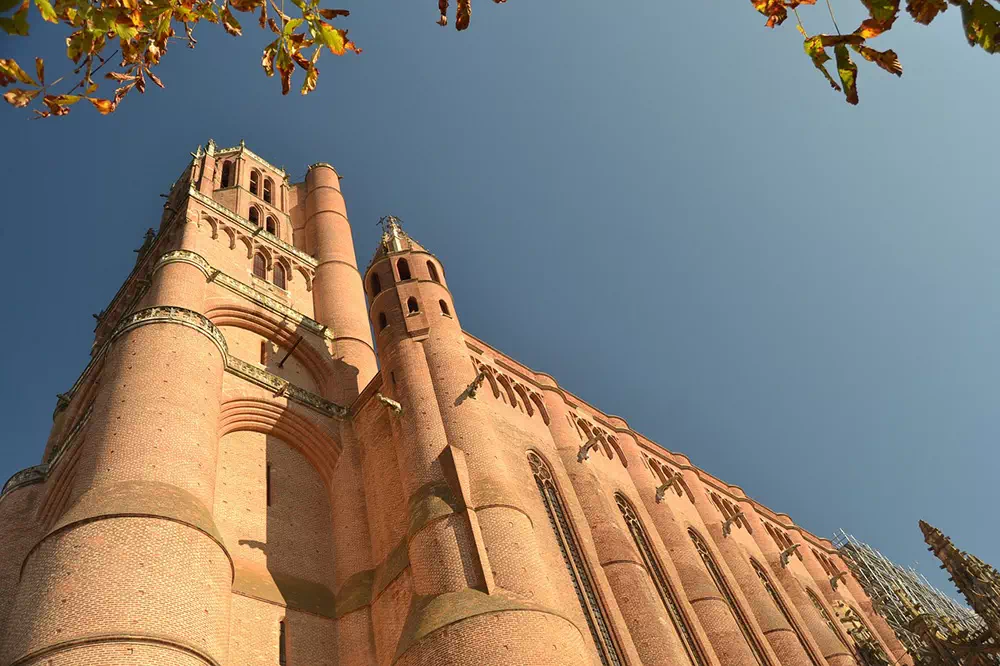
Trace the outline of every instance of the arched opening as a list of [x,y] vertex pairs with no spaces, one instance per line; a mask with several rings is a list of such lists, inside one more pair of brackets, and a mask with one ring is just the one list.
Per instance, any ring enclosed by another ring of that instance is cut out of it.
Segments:
[[451,314],[447,304],[444,300],[439,300],[439,304],[442,315],[451,316]]
[[410,270],[407,260],[402,258],[397,261],[397,269],[399,276],[399,280],[402,281],[411,280],[411,275]]
[[279,651],[278,660],[279,666],[285,666],[287,663],[287,636],[286,621],[282,619],[279,625]]
[[253,170],[250,175],[250,181],[249,190],[252,195],[259,196],[260,180],[260,176],[259,171]]
[[380,332],[386,328],[388,324],[387,319],[385,313],[379,313],[378,318],[378,329]]
[[272,216],[268,216],[266,219],[265,228],[266,231],[274,235],[278,235],[278,230],[277,223],[276,219]]
[[255,207],[251,206],[249,210],[248,218],[251,223],[255,226],[260,226],[260,214],[259,210]]
[[273,203],[273,181],[269,178],[265,178],[263,185],[263,197],[264,201],[270,204]]
[[419,312],[419,305],[415,297],[409,297],[407,301],[407,309],[409,314],[414,314]]
[[231,161],[227,160],[222,164],[220,187],[223,188],[229,187],[233,185],[233,166]]
[[439,275],[435,265],[432,261],[428,260],[427,262],[427,266],[430,278],[435,282],[440,283]]
[[803,650],[814,666],[818,666],[819,661],[811,650],[798,625],[794,620],[789,612],[787,607],[775,588],[772,583],[769,576],[763,566],[755,560],[751,558],[750,563],[765,590],[772,599],[775,605],[795,634]]
[[286,289],[286,270],[280,262],[275,262],[273,273],[273,284],[282,289]]
[[379,276],[373,273],[370,280],[370,290],[372,298],[373,298],[381,292],[382,288]]
[[258,252],[254,254],[253,261],[253,275],[261,279],[266,280],[266,262],[265,257],[260,253]]

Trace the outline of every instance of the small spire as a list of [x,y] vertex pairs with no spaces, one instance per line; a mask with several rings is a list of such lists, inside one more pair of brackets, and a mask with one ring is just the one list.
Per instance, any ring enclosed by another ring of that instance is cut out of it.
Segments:
[[401,251],[405,248],[404,241],[408,241],[408,237],[401,227],[401,220],[397,217],[392,215],[388,215],[380,218],[378,222],[382,229],[381,245],[386,252],[396,252]]
[[215,154],[216,145],[213,139],[211,137],[208,141],[206,151],[207,155],[211,156]]

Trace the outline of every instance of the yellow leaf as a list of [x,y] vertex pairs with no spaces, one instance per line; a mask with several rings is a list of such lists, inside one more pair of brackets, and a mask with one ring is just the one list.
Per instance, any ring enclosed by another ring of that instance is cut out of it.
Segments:
[[44,20],[51,23],[58,23],[58,19],[55,10],[49,0],[34,0]]
[[0,72],[14,80],[27,84],[33,85],[37,85],[35,81],[24,71],[14,59],[0,59]]
[[319,71],[314,65],[310,64],[307,70],[305,79],[301,89],[301,94],[305,95],[315,89],[317,82]]
[[111,100],[94,98],[87,98],[98,111],[103,115],[107,115],[111,113],[115,110],[115,105]]
[[44,86],[44,62],[42,58],[36,57],[35,59],[36,69],[36,73],[40,84]]
[[28,90],[16,88],[7,92],[3,96],[8,103],[17,108],[22,108],[28,105],[41,91],[39,90]]

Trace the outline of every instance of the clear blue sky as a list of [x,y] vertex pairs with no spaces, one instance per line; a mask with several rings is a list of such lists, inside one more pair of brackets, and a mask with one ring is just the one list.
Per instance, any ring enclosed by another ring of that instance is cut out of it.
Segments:
[[[164,193],[200,143],[240,141],[301,179],[309,163],[328,160],[342,172],[360,262],[375,248],[377,217],[391,212],[404,219],[407,231],[442,258],[464,327],[661,443],[823,536],[844,526],[901,563],[914,563],[948,590],[923,544],[916,520],[927,519],[986,560],[1000,565],[1000,535],[994,526],[1000,426],[1000,266],[995,115],[1000,103],[1000,58],[966,46],[955,8],[930,27],[915,26],[905,14],[878,46],[897,50],[907,71],[901,81],[861,61],[860,107],[848,107],[814,70],[791,23],[770,32],[748,2],[636,0],[625,5],[587,0],[476,2],[469,32],[435,26],[436,3],[355,1],[347,26],[366,52],[360,57],[322,59],[318,92],[284,97],[257,65],[266,37],[248,17],[240,40],[207,25],[194,52],[176,44],[159,70],[168,87],[131,99],[107,119],[81,107],[64,119],[32,122],[3,105],[2,190],[8,328],[0,396],[0,478],[39,461],[57,394],[69,388],[87,361],[95,321],[129,271],[145,228],[156,225]],[[29,62],[43,47],[38,40],[1,37],[0,55]],[[851,29],[860,18],[848,0],[833,0],[842,28]],[[830,30],[825,7],[802,12],[810,31]],[[58,28],[36,32],[61,40]]]

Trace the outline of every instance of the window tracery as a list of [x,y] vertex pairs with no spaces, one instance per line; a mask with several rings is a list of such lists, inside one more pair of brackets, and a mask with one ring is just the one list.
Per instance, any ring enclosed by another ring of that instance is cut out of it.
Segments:
[[676,631],[681,640],[690,661],[696,666],[704,666],[705,660],[681,610],[674,590],[654,553],[646,533],[631,503],[620,493],[616,493],[615,498],[647,570],[662,601],[670,616]]
[[606,666],[619,666],[623,663],[611,634],[606,616],[596,592],[575,536],[570,527],[568,519],[549,466],[534,451],[529,451],[527,457],[553,531],[560,549],[576,595],[599,655],[602,664]]

